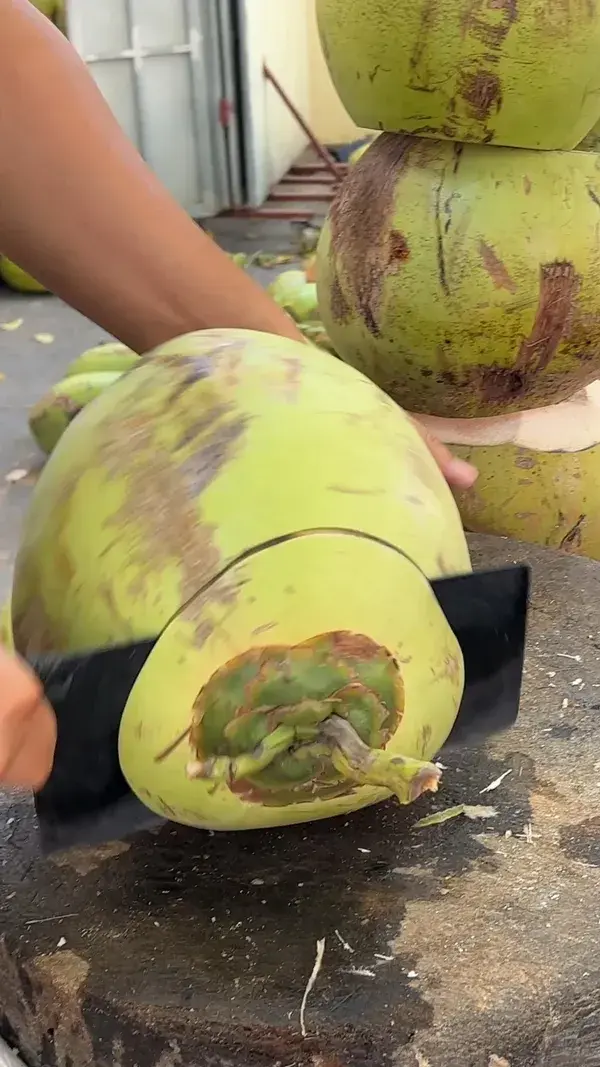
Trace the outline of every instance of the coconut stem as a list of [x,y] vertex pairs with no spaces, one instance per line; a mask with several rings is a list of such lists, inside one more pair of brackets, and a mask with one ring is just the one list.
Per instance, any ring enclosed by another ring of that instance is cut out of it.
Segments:
[[187,771],[188,777],[209,779],[214,782],[229,782],[255,776],[267,767],[280,755],[289,750],[295,740],[295,729],[281,724],[270,734],[250,753],[240,755],[236,757],[216,757],[203,761],[194,761],[188,764]]
[[348,721],[334,714],[322,723],[321,732],[333,744],[332,761],[337,770],[346,777],[362,785],[380,786],[387,789],[396,796],[401,804],[410,803],[427,790],[436,791],[442,772],[433,764],[371,748],[364,743]]
[[[371,748],[363,742],[356,731],[346,719],[334,714],[322,722],[318,738],[332,747],[330,758],[333,765],[342,777],[358,784],[382,787],[394,794],[402,804],[410,803],[426,790],[436,791],[441,775],[440,770],[433,764]],[[280,725],[251,752],[234,757],[219,756],[203,761],[198,760],[190,762],[187,767],[188,778],[209,780],[214,783],[227,783],[254,777],[270,765],[279,756],[289,751],[298,741],[294,727]]]

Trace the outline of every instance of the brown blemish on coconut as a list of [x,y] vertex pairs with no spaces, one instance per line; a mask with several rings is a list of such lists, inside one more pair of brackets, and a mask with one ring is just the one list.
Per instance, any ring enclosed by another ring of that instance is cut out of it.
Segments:
[[137,531],[137,536],[130,534],[129,565],[138,572],[130,587],[131,596],[143,596],[156,572],[175,562],[181,574],[180,596],[183,602],[198,592],[219,569],[220,556],[213,539],[214,529],[202,517],[201,495],[235,456],[248,421],[229,404],[214,404],[214,397],[192,387],[186,363],[173,361],[168,368],[169,379],[180,378],[169,393],[169,407],[173,415],[173,422],[181,427],[180,440],[172,452],[161,448],[156,436],[156,423],[165,397],[156,378],[138,385],[139,409],[114,412],[110,440],[103,440],[98,457],[107,474],[122,479],[121,455],[130,452],[123,504],[113,514],[110,524],[118,530]]
[[[408,248],[402,235],[392,225],[398,181],[407,167],[410,153],[416,142],[414,138],[400,135],[382,134],[375,141],[358,165],[350,170],[332,206],[330,218],[331,234],[331,256],[334,263],[343,267],[344,281],[367,328],[375,337],[380,335],[379,319],[385,281],[390,272],[401,268],[408,255]],[[336,300],[332,293],[331,303],[333,316],[339,321],[347,318],[347,307],[345,315],[336,314],[335,306]],[[364,211],[367,203],[370,210]]]
[[457,687],[461,679],[462,659],[455,655],[448,653],[445,657],[442,665],[434,676],[439,679],[450,679]]
[[390,234],[389,253],[390,264],[406,262],[410,255],[410,250],[405,235],[394,229]]
[[329,295],[330,307],[333,318],[340,323],[347,321],[350,315],[350,309],[342,290],[339,278],[337,271],[332,262],[331,267],[332,275],[329,290]]
[[423,759],[425,755],[428,752],[430,744],[432,732],[432,728],[430,724],[424,724],[419,731],[419,751]]
[[[216,388],[202,376],[190,381],[190,361],[180,357],[158,361],[151,376],[142,374],[136,383],[135,405],[128,396],[116,404],[111,419],[111,435],[101,433],[95,461],[102,477],[120,487],[123,500],[108,519],[105,534],[116,543],[125,538],[131,575],[128,597],[152,604],[156,576],[167,567],[174,569],[180,580],[176,595],[181,604],[196,594],[220,569],[221,561],[213,527],[203,516],[202,494],[242,448],[247,419],[242,412],[220,400]],[[15,638],[19,651],[60,651],[69,646],[72,626],[63,616],[60,603],[45,603],[45,566],[29,542],[22,546],[15,583],[14,614]],[[54,543],[53,557],[62,561],[63,585],[72,586],[73,565],[69,555],[70,506],[79,480],[86,475],[86,459],[79,464],[74,462],[57,500],[45,535],[48,544]],[[105,582],[97,590],[117,628],[123,629],[129,611],[116,603]],[[211,587],[206,602],[208,612],[210,602],[228,603],[238,595],[238,587],[225,579]],[[167,447],[162,439],[160,428],[166,406],[172,414],[172,429],[180,435]],[[197,641],[204,639],[202,619],[198,618]],[[128,457],[126,476],[123,472],[123,455]],[[212,623],[205,623],[206,635],[212,631]],[[201,361],[192,368],[196,373]]]
[[533,327],[529,337],[524,340],[520,348],[516,366],[518,370],[527,374],[537,374],[545,369],[551,361],[564,337],[568,335],[572,320],[575,300],[581,288],[581,278],[577,273],[573,264],[568,261],[556,261],[541,265],[538,307]]
[[[446,173],[445,166],[442,170],[435,192],[435,221],[437,252],[436,256],[437,260],[437,273],[439,286],[445,294],[449,296],[449,288],[447,279],[444,242],[444,235],[447,231],[451,217],[449,205],[446,208],[446,226],[442,221],[442,196]],[[440,355],[442,360],[446,359],[441,348]]]
[[[480,41],[486,49],[497,51],[501,48],[511,28],[518,18],[518,7],[517,0],[472,0],[464,16],[462,24],[463,36],[470,35]],[[499,20],[496,12],[502,12],[503,17]]]
[[328,490],[342,494],[361,496],[377,496],[382,495],[383,490],[379,488],[362,488],[333,484],[327,486]]
[[533,470],[536,466],[536,462],[529,452],[519,449],[515,458],[514,464],[518,469]]
[[524,175],[523,180],[523,186],[525,194],[528,195],[531,193],[532,185],[530,178],[526,175]]
[[177,383],[170,398],[170,402],[176,403],[187,390],[201,381],[210,377],[213,369],[210,361],[204,357],[191,357],[164,357],[164,363],[168,366],[177,365],[178,369],[184,372],[179,374]]
[[227,415],[228,408],[223,403],[217,404],[208,412],[194,419],[182,428],[181,434],[174,446],[175,451],[178,452],[187,448],[199,437],[210,432],[213,426]]
[[[551,263],[541,265],[538,303],[534,322],[530,334],[522,341],[514,365],[510,367],[493,366],[480,369],[481,394],[487,403],[499,405],[517,399],[523,402],[528,395],[535,391],[538,402],[543,402],[546,396],[540,394],[539,376],[548,369],[561,344],[570,334],[574,317],[575,303],[581,287],[581,278],[570,261],[555,261]],[[548,382],[548,390],[552,399],[552,383]]]
[[285,400],[289,403],[293,403],[297,400],[302,381],[303,365],[302,361],[297,357],[285,357],[283,361],[283,365],[285,369],[285,383],[283,393]]
[[487,128],[486,123],[491,115],[500,111],[503,97],[502,83],[497,69],[502,53],[502,46],[513,24],[518,19],[517,0],[471,0],[462,18],[461,27],[463,38],[471,38],[471,51],[474,45],[475,54],[469,63],[459,68],[456,94],[450,102],[448,120],[443,129],[444,135],[454,140],[464,140],[465,116],[469,127],[474,120],[480,126],[476,139],[485,144],[493,140],[493,130]]
[[493,111],[499,111],[502,103],[502,91],[500,79],[496,73],[481,69],[474,72],[461,71],[459,82],[458,92],[469,108],[474,118],[481,122],[485,122]]
[[331,642],[331,650],[339,656],[362,659],[376,659],[384,652],[391,661],[391,655],[371,638],[365,635],[346,631],[334,631],[329,635]]
[[493,247],[480,240],[478,247],[478,251],[486,271],[490,277],[496,289],[504,289],[513,294],[517,292],[518,286],[511,277],[505,265],[496,252]]
[[559,546],[561,550],[579,552],[582,546],[583,529],[587,518],[586,514],[582,514],[562,538]]
[[16,651],[21,655],[25,656],[35,652],[42,653],[60,650],[64,643],[58,635],[58,628],[54,619],[50,617],[43,598],[38,594],[28,596],[21,596],[21,604],[15,600],[13,604],[12,624],[13,640]]
[[[455,572],[455,568],[449,565],[446,560],[442,552],[439,552],[436,558],[436,563],[440,575],[450,575]],[[420,501],[416,501],[416,503],[420,503]]]
[[438,0],[426,0],[420,6],[420,24],[412,53],[409,60],[410,74],[409,86],[413,91],[426,92],[424,93],[436,91],[430,84],[431,73],[427,63],[422,67],[423,60],[427,47],[430,32],[433,28],[438,7]]

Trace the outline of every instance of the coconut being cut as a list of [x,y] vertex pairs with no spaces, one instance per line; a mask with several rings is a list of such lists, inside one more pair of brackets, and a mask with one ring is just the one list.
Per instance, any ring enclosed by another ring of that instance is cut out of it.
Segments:
[[420,422],[452,448],[456,455],[475,464],[481,473],[472,489],[456,495],[465,528],[472,532],[502,535],[563,550],[600,560],[600,517],[596,496],[600,470],[600,381],[596,381],[571,399],[556,405],[506,416],[480,419],[446,419],[420,415]]
[[227,830],[309,821],[349,812],[395,793],[406,803],[436,785],[441,772],[430,761],[446,740],[459,710],[464,679],[462,650],[432,590],[429,578],[470,571],[469,554],[455,503],[437,465],[408,417],[355,370],[317,349],[278,337],[239,330],[213,330],[182,337],[162,346],[84,409],[61,437],[35,489],[16,564],[12,600],[12,634],[19,653],[79,652],[158,634],[156,647],[136,684],[120,724],[120,765],[131,788],[149,809],[184,823]]

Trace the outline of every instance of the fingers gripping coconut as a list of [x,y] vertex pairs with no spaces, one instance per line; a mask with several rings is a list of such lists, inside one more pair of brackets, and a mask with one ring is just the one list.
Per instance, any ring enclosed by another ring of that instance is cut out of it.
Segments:
[[476,464],[480,472],[476,487],[458,493],[457,500],[466,529],[474,532],[493,533],[600,559],[600,516],[595,502],[600,455],[600,382],[596,382],[569,400],[553,406],[502,417],[482,419],[446,419],[421,417],[425,427],[445,441],[459,457]]
[[429,584],[430,578],[471,569],[465,539],[450,489],[414,425],[383,393],[349,366],[313,348],[269,335],[225,330],[201,332],[164,345],[81,412],[59,441],[37,485],[16,566],[12,600],[12,627],[17,650],[80,650],[158,632],[162,635],[133,689],[121,723],[119,747],[122,770],[135,793],[155,812],[188,824],[223,829],[250,828],[318,819],[352,810],[395,794],[403,804],[437,785],[441,773],[432,760],[451,730],[463,692],[462,653]]

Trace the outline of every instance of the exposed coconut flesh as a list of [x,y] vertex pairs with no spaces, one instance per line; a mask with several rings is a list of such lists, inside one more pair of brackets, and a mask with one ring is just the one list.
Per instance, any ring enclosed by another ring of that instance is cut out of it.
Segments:
[[579,452],[594,446],[600,442],[600,380],[597,380],[571,398],[555,405],[502,416],[466,419],[454,419],[423,415],[417,416],[419,423],[447,445],[482,446],[495,446],[508,444],[538,452],[554,453]]

